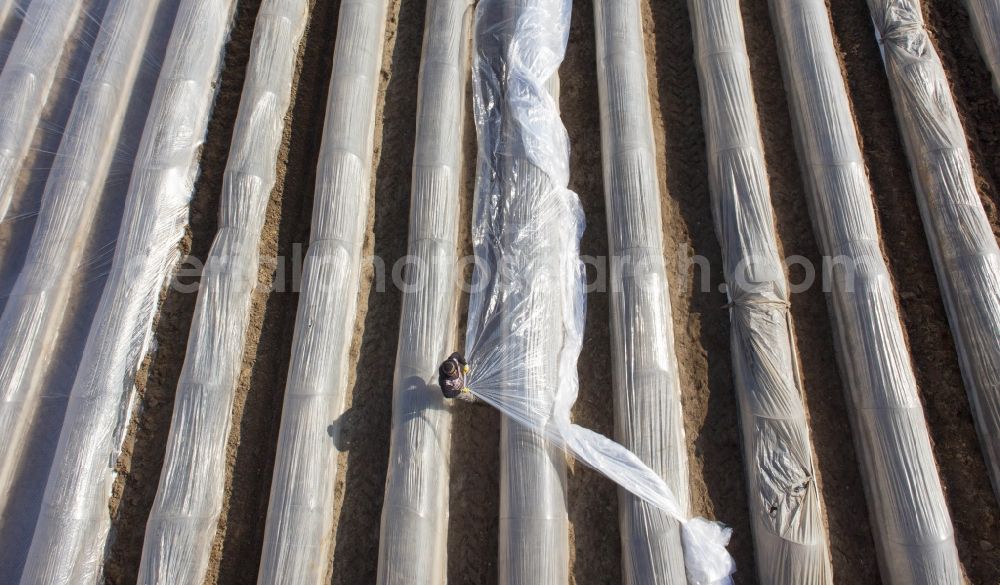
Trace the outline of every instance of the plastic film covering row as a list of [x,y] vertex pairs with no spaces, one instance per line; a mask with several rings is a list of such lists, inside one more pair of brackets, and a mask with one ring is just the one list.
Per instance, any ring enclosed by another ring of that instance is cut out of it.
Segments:
[[[501,466],[500,489],[499,568],[500,584],[567,583],[569,568],[569,530],[567,504],[566,461],[564,452],[540,433],[504,416],[501,426],[500,457]],[[541,230],[535,236],[539,240],[531,244],[535,256],[525,258],[524,269],[536,273],[535,290],[530,293],[522,290],[529,312],[534,315],[535,330],[520,331],[521,320],[509,313],[505,314],[507,334],[504,343],[512,344],[531,357],[526,364],[532,373],[522,384],[528,395],[551,396],[558,382],[562,311],[560,293],[560,282],[545,265],[549,258],[556,258],[560,244],[558,235]],[[504,211],[513,225],[530,224],[533,204],[529,199],[543,197],[553,189],[547,174],[522,154],[513,156],[505,169],[513,191],[522,195]],[[524,248],[516,228],[505,233],[508,249]],[[545,85],[556,104],[559,99],[559,79],[554,73]],[[519,272],[518,260],[506,265]]]
[[823,0],[771,0],[771,6],[813,221],[825,259],[837,351],[847,394],[851,419],[883,579],[892,583],[959,583],[962,577],[950,518],[943,494],[895,300],[893,286],[880,247],[871,190],[833,40],[826,6]]
[[730,310],[733,369],[740,411],[749,502],[760,582],[795,585],[832,584],[832,572],[813,457],[789,309],[788,286],[778,249],[767,172],[738,0],[708,2],[690,1],[707,143],[713,214],[723,256]]
[[904,139],[927,237],[959,356],[964,380],[979,434],[980,442],[995,492],[1000,497],[1000,304],[1000,252],[976,187],[965,136],[942,65],[925,29],[918,0],[870,0],[869,4],[882,52],[898,119]]
[[585,271],[578,252],[584,221],[578,196],[569,189],[569,139],[560,118],[555,85],[568,40],[571,2],[560,0],[506,3],[499,0],[486,0],[477,6],[474,38],[473,85],[479,156],[472,236],[476,257],[465,352],[471,369],[466,381],[475,397],[502,411],[500,554],[498,570],[500,583],[558,583],[567,581],[565,453],[596,470],[681,523],[687,579],[693,585],[730,582],[734,564],[726,549],[730,531],[717,523],[687,516],[663,478],[623,445],[571,422],[571,412],[579,391],[576,364],[581,350],[585,313]]
[[[197,154],[204,138],[233,4],[187,0],[180,5],[135,162],[111,270],[84,349],[83,359],[71,392],[67,412],[45,494],[41,514],[22,582],[99,583],[110,522],[108,503],[115,476],[115,466],[129,418],[135,373],[151,339],[151,324],[162,288],[175,261],[197,170]],[[140,2],[129,3],[130,10],[139,9]]]
[[427,4],[419,85],[407,259],[412,263],[414,279],[403,293],[400,332],[395,368],[393,410],[389,458],[380,534],[378,584],[445,585],[447,578],[447,538],[451,420],[449,409],[436,383],[437,368],[454,346],[455,331],[457,242],[460,198],[463,188],[463,133],[468,63],[470,0],[432,0]]
[[981,53],[992,74],[994,91],[1000,98],[1000,5],[994,0],[964,0],[971,22],[972,28],[980,48]]
[[82,0],[34,0],[27,11],[0,76],[0,219],[5,217],[11,202],[23,162],[27,154],[56,73],[65,44],[75,25],[80,11]]
[[339,451],[337,447],[351,364],[348,355],[353,334],[360,281],[361,255],[368,213],[375,119],[388,0],[344,0],[341,4],[321,151],[319,158],[310,241],[304,268],[266,523],[264,547],[258,583],[299,585],[325,583],[333,547],[334,494]]
[[150,30],[157,3],[124,0],[115,0],[109,4],[87,68],[45,186],[33,235],[23,264],[0,320],[0,432],[7,447],[0,454],[0,509],[11,505],[12,488],[28,447],[30,432],[45,391],[43,382],[60,332],[77,269],[81,263],[93,220],[111,164],[124,118],[129,94],[139,68],[143,48]]
[[259,242],[266,209],[275,180],[275,166],[289,103],[297,51],[306,25],[308,0],[265,0],[258,12],[243,91],[223,180],[219,226],[203,270],[185,357],[174,401],[173,415],[156,498],[147,524],[140,583],[198,583],[204,580],[223,502],[226,474],[226,448],[237,381],[242,363],[252,293],[257,283]]
[[[684,512],[689,509],[688,465],[668,283],[664,257],[659,185],[647,83],[640,0],[598,0],[594,2],[605,192],[611,257],[611,325],[613,349],[616,439],[666,480]],[[619,513],[621,525],[623,581],[630,584],[686,583],[680,523],[663,511],[619,487]]]
[[[558,43],[570,11],[568,3],[557,0],[486,0],[477,5],[474,38],[476,51],[473,66],[477,128],[479,135],[479,164],[473,223],[473,243],[477,258],[485,261],[486,270],[474,276],[465,352],[474,370],[485,344],[516,361],[524,373],[518,381],[511,379],[511,370],[498,373],[506,384],[515,384],[525,397],[551,402],[555,394],[563,335],[561,281],[556,273],[563,231],[576,232],[575,217],[561,215],[561,200],[547,173],[550,160],[530,160],[524,145],[532,131],[546,131],[519,126],[512,112],[512,94],[519,92],[517,73],[505,75],[518,27],[553,26],[549,31],[533,29],[520,38],[525,54],[550,48],[547,43]],[[566,465],[564,453],[541,434],[504,417],[501,430],[501,454],[498,582],[505,585],[567,583],[569,578],[568,521],[566,502]],[[524,92],[543,91],[558,121],[556,63],[546,78],[529,80],[536,85]],[[532,108],[537,94],[522,95],[524,108]],[[501,307],[491,310],[502,297]],[[562,157],[567,153],[545,153]]]

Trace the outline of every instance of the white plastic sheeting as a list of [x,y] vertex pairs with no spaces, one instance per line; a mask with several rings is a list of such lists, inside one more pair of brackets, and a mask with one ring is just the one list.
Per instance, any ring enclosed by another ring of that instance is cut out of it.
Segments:
[[123,124],[129,95],[139,69],[143,52],[157,6],[156,2],[114,0],[107,8],[99,35],[46,183],[40,209],[26,258],[0,319],[0,429],[6,448],[0,452],[0,510],[11,505],[12,486],[28,447],[29,435],[44,392],[43,382],[59,336],[77,269],[80,265]]
[[716,231],[722,248],[730,314],[734,381],[739,402],[749,502],[760,583],[797,585],[833,583],[820,494],[817,482],[789,309],[788,285],[778,248],[767,172],[738,0],[689,1],[691,12],[707,142],[709,174]]
[[438,367],[454,346],[457,293],[455,272],[460,201],[463,190],[463,133],[468,63],[470,0],[431,0],[427,6],[419,83],[407,257],[413,268],[413,282],[403,291],[400,333],[395,369],[392,431],[380,536],[378,584],[445,585],[447,578],[447,538],[451,420],[449,409],[436,383]]
[[361,274],[361,255],[368,213],[376,111],[388,0],[342,0],[339,18],[324,131],[318,166],[309,249],[305,261],[265,531],[264,548],[257,583],[299,585],[326,583],[333,546],[334,496],[339,451],[337,447],[351,364],[348,355],[354,329]]
[[[547,100],[548,109],[539,112],[549,118],[531,120],[540,124],[559,124],[557,68],[563,51],[543,75],[531,80],[535,88],[514,87],[518,81],[529,81],[513,73],[504,78],[520,23],[530,26],[552,25],[547,39],[535,33],[522,34],[523,52],[553,50],[544,43],[558,43],[568,25],[569,5],[545,0],[488,1],[477,5],[474,34],[474,110],[479,141],[477,188],[473,213],[473,242],[477,258],[488,262],[474,271],[466,340],[467,355],[474,370],[487,350],[508,352],[506,359],[522,359],[523,377],[517,389],[526,399],[550,402],[556,393],[560,349],[564,337],[562,307],[574,304],[572,283],[558,273],[565,261],[578,262],[572,240],[583,227],[575,194],[556,191],[545,170],[528,159],[524,148],[518,144],[531,129],[517,127],[505,101],[517,93],[524,99]],[[504,417],[501,428],[500,460],[499,583],[506,585],[567,583],[569,578],[569,529],[566,499],[566,462],[564,453],[541,434]],[[516,330],[518,315],[502,306],[492,306],[494,297],[509,296],[508,304],[521,307],[524,329]],[[514,384],[509,371],[497,371],[499,384]],[[544,134],[549,128],[539,128],[540,139],[551,140]]]
[[811,212],[820,248],[824,254],[837,351],[850,408],[853,429],[883,580],[892,583],[953,584],[961,582],[962,576],[949,515],[934,458],[888,270],[881,251],[871,191],[831,31],[825,0],[770,0]]
[[924,226],[959,356],[966,388],[995,493],[1000,497],[1000,331],[1000,252],[977,190],[965,136],[941,62],[926,32],[918,0],[868,0],[879,39],[897,115],[909,158]]
[[266,210],[275,181],[278,152],[281,145],[298,50],[306,26],[309,4],[307,0],[265,0],[258,11],[243,90],[223,181],[220,209],[220,224],[202,274],[183,367],[179,379],[165,457],[157,493],[147,526],[140,583],[199,583],[204,580],[222,506],[225,486],[226,450],[237,383],[243,359],[245,336],[250,314],[251,297],[257,283],[260,238]]
[[501,583],[558,583],[567,581],[565,534],[565,479],[561,448],[681,522],[688,579],[691,584],[729,582],[734,565],[725,548],[730,531],[703,519],[688,519],[664,479],[618,443],[571,423],[570,414],[578,392],[576,365],[581,345],[584,314],[583,270],[578,247],[584,220],[577,195],[567,188],[569,173],[568,140],[550,84],[564,56],[570,20],[569,0],[482,0],[476,10],[473,70],[474,105],[479,147],[479,165],[472,234],[476,257],[465,352],[471,368],[467,381],[474,395],[506,414],[503,435],[499,576]]
[[66,41],[73,29],[80,11],[82,0],[34,0],[28,9],[0,77],[0,220],[6,216],[23,162],[31,145],[32,139],[55,76]]
[[[202,0],[184,0],[180,5],[143,134],[129,186],[125,209],[111,270],[84,349],[42,505],[42,511],[23,576],[22,583],[99,583],[110,524],[108,502],[115,477],[115,467],[131,410],[134,376],[150,342],[151,325],[162,289],[175,262],[197,170],[197,154],[204,137],[233,4]],[[127,2],[130,11],[144,3]],[[125,42],[124,48],[136,52],[136,46]]]
[[965,4],[968,10],[973,30],[979,45],[981,53],[992,74],[994,91],[1000,98],[1000,3],[996,0],[965,0]]
[[[612,331],[616,438],[665,480],[677,499],[679,510],[689,512],[688,463],[668,282],[664,258],[660,194],[646,72],[646,62],[640,0],[594,0],[604,179],[610,251],[610,326]],[[683,583],[685,575],[680,523],[664,511],[619,488],[623,581],[629,585]]]

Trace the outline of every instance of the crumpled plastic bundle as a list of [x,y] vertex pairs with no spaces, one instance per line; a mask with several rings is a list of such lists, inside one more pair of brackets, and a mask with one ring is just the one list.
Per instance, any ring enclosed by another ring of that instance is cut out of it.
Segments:
[[[664,480],[621,444],[571,422],[571,409],[579,393],[576,366],[581,347],[585,313],[584,270],[579,257],[579,240],[585,223],[577,195],[568,189],[569,147],[557,104],[545,86],[563,59],[568,36],[571,2],[567,0],[539,0],[518,3],[511,22],[484,22],[483,14],[496,14],[500,0],[484,0],[477,6],[476,53],[473,64],[474,113],[478,136],[480,164],[472,231],[476,262],[472,284],[465,352],[470,368],[466,382],[473,394],[516,422],[535,431],[576,458],[682,522],[687,573],[691,584],[727,583],[736,566],[725,548],[731,531],[720,524],[700,518],[687,518]],[[535,342],[540,330],[557,325],[562,331],[540,333],[547,339],[559,339],[557,346]],[[554,387],[538,393],[537,380],[554,380]],[[560,306],[558,317],[539,309]],[[500,37],[500,52],[483,50],[487,46],[495,48]],[[545,296],[560,295],[558,304]],[[555,367],[555,374],[542,370]]]

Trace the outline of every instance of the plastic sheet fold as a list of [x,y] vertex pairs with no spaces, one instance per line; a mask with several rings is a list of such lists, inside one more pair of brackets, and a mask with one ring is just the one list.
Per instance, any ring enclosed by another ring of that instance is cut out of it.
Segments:
[[[22,583],[101,583],[104,557],[110,525],[108,503],[116,474],[115,467],[129,422],[136,371],[150,343],[152,322],[161,292],[175,262],[197,170],[197,155],[204,137],[232,9],[232,2],[185,0],[180,5],[135,162],[111,270],[88,337],[72,391]],[[111,68],[119,60],[129,61],[138,47],[126,37],[117,48],[116,58],[103,64]],[[151,3],[137,1],[111,3],[119,10],[153,10]],[[129,35],[137,31],[107,27],[105,33]],[[125,89],[100,85],[95,87],[103,92]]]
[[994,91],[1000,98],[1000,4],[995,0],[965,0],[965,4],[968,11],[973,31],[976,37],[983,58],[992,73]]
[[722,248],[729,303],[734,379],[740,410],[745,467],[759,579],[761,583],[800,585],[832,584],[832,571],[820,495],[817,481],[789,307],[788,285],[777,243],[767,172],[741,16],[739,0],[690,1],[707,144],[712,205],[717,235]]
[[258,282],[259,247],[266,209],[275,183],[277,154],[281,145],[298,50],[306,26],[309,4],[307,0],[264,0],[257,14],[247,71],[223,180],[218,230],[203,269],[184,362],[174,400],[174,410],[160,482],[147,527],[141,582],[199,583],[204,580],[222,506],[226,479],[226,451],[238,378],[243,363],[245,338],[250,316],[251,296]]
[[868,0],[880,43],[897,116],[907,150],[924,226],[959,356],[963,377],[979,435],[980,443],[996,495],[1000,500],[1000,252],[977,189],[965,135],[941,62],[927,34],[917,0]]
[[341,0],[322,145],[318,165],[309,248],[303,266],[301,288],[265,530],[264,547],[257,583],[299,585],[326,583],[333,550],[334,492],[336,483],[339,434],[351,365],[348,354],[353,335],[361,273],[361,257],[369,205],[375,121],[388,0]]
[[688,518],[663,478],[644,464],[634,453],[605,437],[571,423],[570,414],[578,389],[576,365],[580,350],[584,315],[583,267],[578,254],[584,219],[577,195],[567,188],[569,175],[568,140],[551,86],[567,44],[570,13],[569,0],[537,0],[513,2],[482,0],[476,9],[473,70],[474,105],[479,147],[479,165],[473,215],[473,244],[477,259],[473,277],[465,353],[471,368],[467,381],[474,395],[505,414],[501,466],[500,583],[558,583],[567,581],[564,450],[681,522],[688,581],[693,584],[728,582],[735,567],[725,548],[730,532],[714,522]]
[[[613,355],[616,439],[662,477],[673,492],[681,512],[689,512],[688,464],[668,281],[664,258],[659,185],[648,86],[640,0],[600,0],[594,1],[605,196],[610,238],[610,320]],[[680,524],[673,516],[619,487],[619,513],[621,528],[623,581],[628,584],[682,583],[686,581]]]
[[11,202],[23,162],[27,154],[56,73],[65,44],[75,25],[81,8],[82,0],[34,0],[28,9],[0,75],[0,220],[5,217]]
[[378,580],[381,584],[444,585],[447,580],[447,539],[451,421],[450,410],[436,384],[437,368],[454,346],[457,301],[456,270],[460,200],[463,190],[463,133],[469,51],[469,22],[472,0],[431,0],[427,5],[418,91],[418,103],[411,191],[408,254],[414,280],[403,292],[400,332],[395,368],[393,411],[389,459],[381,523]]
[[950,517],[938,474],[895,299],[893,284],[881,251],[871,189],[833,39],[826,5],[823,0],[771,0],[771,7],[813,223],[824,258],[824,284],[828,291],[837,349],[882,576],[888,583],[955,584],[962,578]]
[[[539,41],[538,33],[523,35],[524,53],[552,51],[544,42],[559,43],[570,7],[556,2],[515,0],[479,2],[475,15],[473,75],[474,108],[479,144],[476,196],[474,202],[472,235],[476,258],[487,260],[486,274],[474,269],[466,342],[471,365],[483,357],[471,345],[483,342],[484,348],[509,352],[496,366],[523,358],[523,379],[518,389],[528,399],[552,400],[557,382],[559,351],[563,338],[562,287],[560,238],[572,237],[581,227],[578,203],[565,201],[552,187],[549,176],[516,145],[520,134],[532,133],[531,123],[559,124],[557,67],[562,53],[542,76],[529,80],[543,87],[514,87],[517,77],[502,78],[519,21],[536,28],[546,20],[554,26],[550,36]],[[566,497],[566,461],[563,452],[536,431],[505,418],[501,424],[500,463],[499,583],[507,585],[568,583],[569,575],[569,530]],[[514,283],[508,286],[511,302],[523,308],[524,331],[514,333],[516,316],[500,307],[488,317],[483,314],[505,272],[535,286],[534,292]],[[512,101],[519,95],[524,101],[544,95],[549,109],[539,112],[547,118],[524,119],[524,129],[507,112],[507,97]],[[486,319],[496,320],[488,338],[483,338]],[[506,371],[498,371],[500,383],[512,383]],[[490,220],[503,224],[490,234]],[[498,152],[504,143],[509,144],[508,152]],[[495,239],[497,248],[486,247]]]

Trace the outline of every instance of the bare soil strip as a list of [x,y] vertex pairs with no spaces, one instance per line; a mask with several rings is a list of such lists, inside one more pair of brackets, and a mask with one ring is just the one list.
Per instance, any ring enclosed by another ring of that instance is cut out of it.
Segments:
[[[608,436],[614,436],[612,365],[607,280],[609,267],[607,225],[602,169],[600,123],[593,2],[574,3],[566,58],[560,69],[560,100],[562,117],[571,141],[571,170],[569,187],[579,195],[585,214],[586,227],[581,244],[581,254],[598,260],[588,270],[588,283],[594,283],[594,291],[587,295],[587,317],[581,356],[578,365],[580,386],[579,397],[573,412],[574,421]],[[568,503],[571,525],[571,573],[573,583],[618,583],[621,578],[621,547],[616,486],[595,472],[571,461],[569,470]]]

